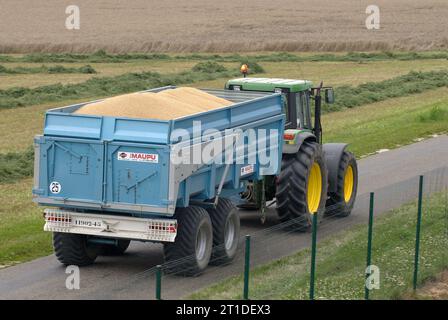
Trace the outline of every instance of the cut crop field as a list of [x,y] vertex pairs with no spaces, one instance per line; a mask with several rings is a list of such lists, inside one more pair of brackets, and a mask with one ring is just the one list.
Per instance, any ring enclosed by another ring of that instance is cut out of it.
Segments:
[[0,11],[0,52],[65,52],[69,51],[90,52],[103,48],[110,52],[175,52],[194,52],[203,51],[214,52],[273,51],[341,51],[380,50],[424,50],[448,48],[448,3],[444,0],[378,0],[373,3],[380,8],[380,30],[368,30],[365,25],[367,7],[372,1],[339,0],[335,1],[316,0],[311,3],[305,0],[250,0],[244,1],[232,0],[221,2],[202,0],[193,0],[181,2],[173,0],[158,1],[152,0],[116,1],[99,0],[95,1],[81,0],[75,1],[80,11],[80,30],[68,30],[65,26],[65,8],[73,3],[55,0],[2,0]]

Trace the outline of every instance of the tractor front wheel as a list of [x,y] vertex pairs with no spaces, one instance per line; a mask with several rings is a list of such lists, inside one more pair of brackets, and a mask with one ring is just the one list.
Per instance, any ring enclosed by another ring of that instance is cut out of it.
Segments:
[[352,153],[344,150],[338,168],[336,186],[336,192],[329,192],[329,198],[326,205],[326,214],[330,216],[344,217],[349,216],[353,208],[357,193],[358,173],[356,159]]

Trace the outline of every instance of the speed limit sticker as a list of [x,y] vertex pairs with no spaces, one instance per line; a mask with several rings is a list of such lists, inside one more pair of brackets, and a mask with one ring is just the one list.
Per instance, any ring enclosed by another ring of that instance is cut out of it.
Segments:
[[49,185],[50,192],[54,194],[58,194],[60,193],[62,188],[60,183],[56,181],[52,181],[54,182],[51,182],[50,187]]

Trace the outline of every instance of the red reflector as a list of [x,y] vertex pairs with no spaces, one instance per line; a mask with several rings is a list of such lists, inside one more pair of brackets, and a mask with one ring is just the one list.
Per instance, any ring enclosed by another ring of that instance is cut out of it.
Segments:
[[293,134],[285,133],[284,135],[284,139],[287,140],[294,140],[295,136],[295,134]]
[[71,222],[71,218],[56,217],[52,216],[47,216],[46,219],[47,221],[54,222]]
[[176,233],[176,227],[174,226],[169,226],[168,228],[168,232],[172,233]]

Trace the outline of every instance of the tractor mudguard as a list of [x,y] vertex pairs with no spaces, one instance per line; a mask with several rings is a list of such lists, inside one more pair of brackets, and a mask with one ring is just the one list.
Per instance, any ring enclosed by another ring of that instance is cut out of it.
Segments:
[[286,140],[284,144],[282,152],[284,154],[294,154],[298,152],[301,146],[305,140],[314,141],[316,141],[316,138],[314,134],[310,132],[299,132],[301,133],[297,134],[296,140],[292,143],[288,143]]
[[328,171],[328,181],[329,185],[328,188],[328,192],[337,192],[337,184],[338,170],[341,158],[348,144],[342,143],[328,143],[323,145],[324,155]]

